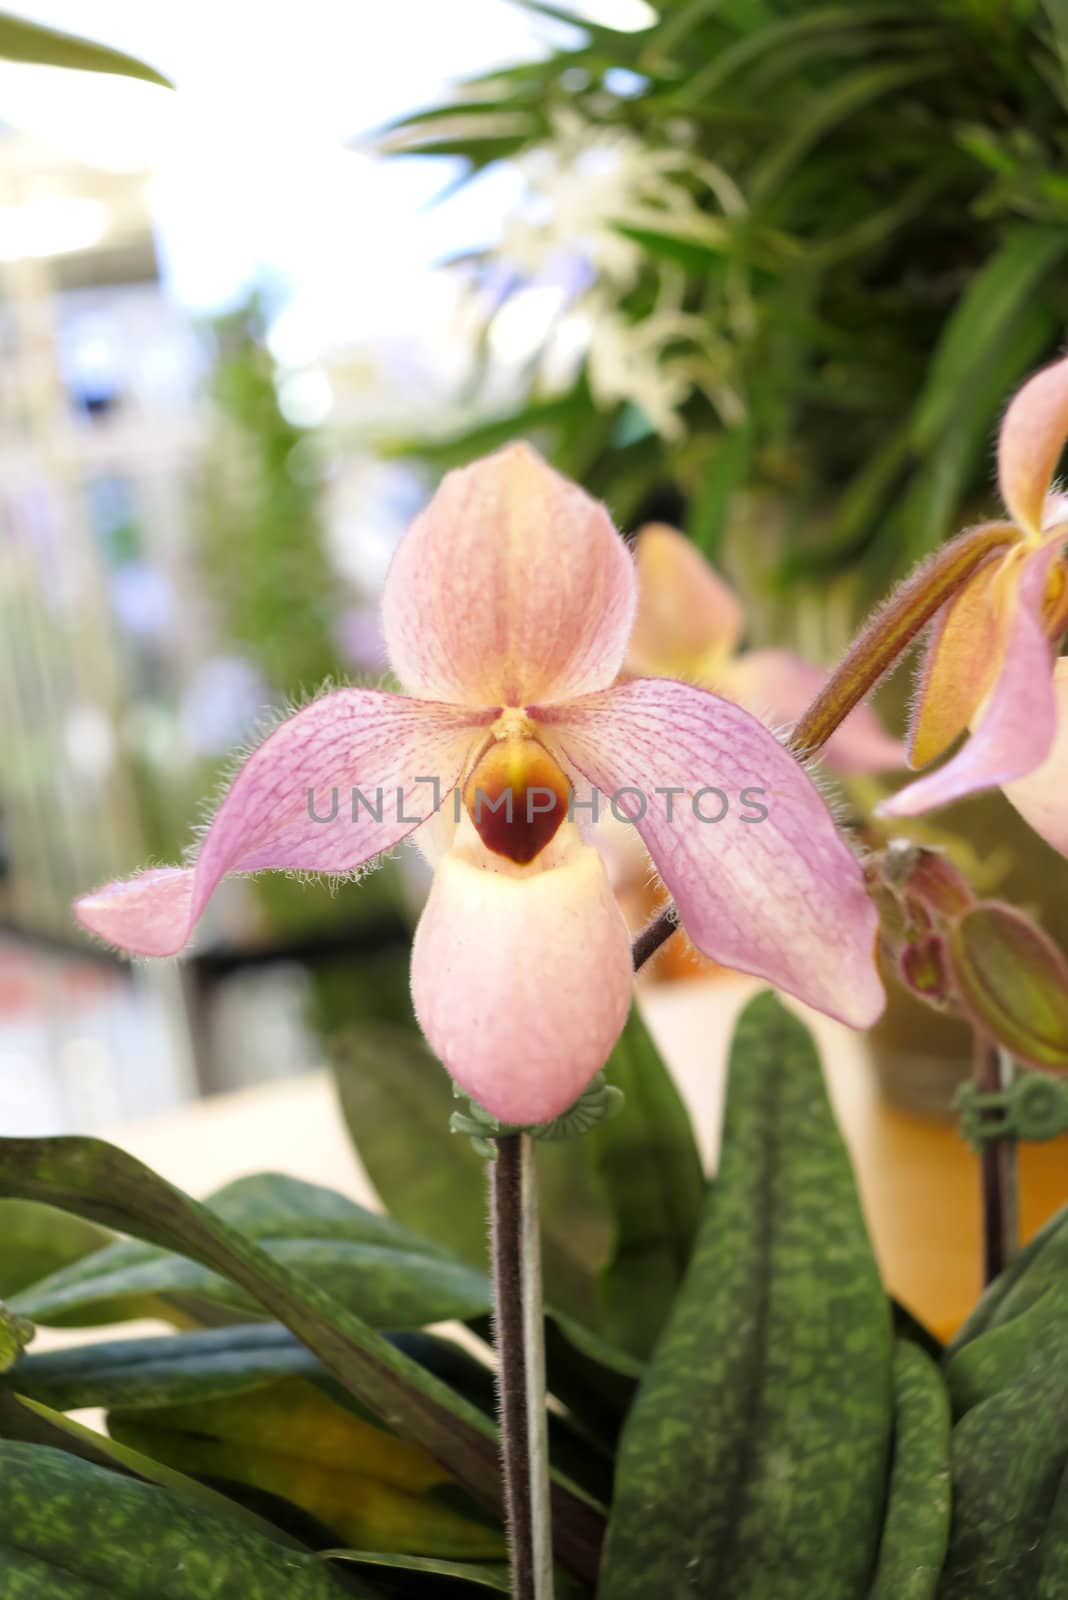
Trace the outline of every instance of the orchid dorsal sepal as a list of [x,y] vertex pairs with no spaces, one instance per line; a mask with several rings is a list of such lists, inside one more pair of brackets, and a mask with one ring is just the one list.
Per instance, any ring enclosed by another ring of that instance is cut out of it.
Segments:
[[624,1095],[622,1090],[608,1083],[603,1072],[597,1074],[577,1100],[559,1116],[545,1123],[521,1126],[502,1123],[474,1100],[458,1092],[456,1098],[465,1100],[467,1109],[453,1112],[449,1124],[451,1132],[469,1137],[477,1154],[487,1159],[497,1159],[496,1139],[524,1132],[538,1142],[557,1142],[584,1135],[597,1125],[617,1115],[623,1109]]

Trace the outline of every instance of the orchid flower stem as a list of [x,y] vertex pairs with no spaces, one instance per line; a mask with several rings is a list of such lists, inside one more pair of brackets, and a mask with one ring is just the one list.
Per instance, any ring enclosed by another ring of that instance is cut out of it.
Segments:
[[[1018,1212],[1017,1145],[1013,1137],[984,1139],[980,1148],[984,1286],[990,1284],[1008,1265],[1018,1249]],[[982,1093],[1003,1092],[1011,1087],[1014,1075],[1013,1059],[978,1030],[975,1036],[975,1085]]]
[[509,1535],[512,1600],[552,1600],[553,1584],[540,1236],[534,1146],[528,1133],[511,1133],[497,1138],[497,1159],[491,1163],[492,1256],[503,1486]]
[[[888,672],[936,614],[983,566],[1017,537],[1005,524],[991,524],[966,531],[926,559],[868,619],[823,687],[793,727],[787,746],[802,760],[817,754],[845,719]],[[632,945],[633,970],[638,971],[680,926],[675,906],[671,903],[638,934]]]

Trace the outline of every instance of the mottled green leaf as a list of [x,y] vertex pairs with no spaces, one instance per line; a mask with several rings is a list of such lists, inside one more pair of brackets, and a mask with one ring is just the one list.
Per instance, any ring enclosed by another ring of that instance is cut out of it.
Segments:
[[886,1513],[871,1600],[933,1600],[946,1553],[950,1524],[949,1462],[950,1416],[948,1396],[938,1367],[919,1346],[898,1339],[894,1354],[894,1390],[895,1410],[893,1455]]
[[[257,1242],[275,1258],[294,1269],[329,1281],[333,1296],[374,1326],[396,1329],[482,1314],[490,1308],[490,1290],[486,1275],[452,1259],[387,1217],[367,1210],[334,1191],[279,1175],[263,1174],[232,1183],[206,1202],[210,1209]],[[166,1314],[169,1297],[221,1306],[239,1313],[257,1313],[255,1298],[236,1285],[192,1261],[135,1241],[119,1241],[35,1284],[15,1299],[16,1308],[40,1322],[63,1326],[83,1326],[144,1316],[147,1307]]]
[[1007,1320],[1001,1321],[957,1350],[946,1363],[945,1374],[955,1417],[961,1417],[973,1407],[1025,1381],[1047,1362],[1068,1366],[1068,1276],[1059,1276],[1033,1301]]
[[116,1600],[258,1600],[335,1600],[345,1592],[320,1557],[287,1549],[230,1520],[188,1506],[167,1491],[106,1470],[47,1447],[0,1440],[0,1547],[6,1562],[2,1591],[6,1600],[68,1600],[86,1593]]
[[197,1509],[204,1509],[226,1520],[232,1519],[289,1548],[306,1549],[298,1540],[245,1506],[156,1459],[96,1431],[34,1399],[0,1387],[0,1438],[60,1450],[90,1464],[124,1473],[163,1488]]
[[1015,1383],[969,1409],[953,1430],[951,1453],[953,1515],[949,1549],[938,1593],[939,1600],[974,1600],[977,1595],[1025,1596],[1034,1594],[1039,1572],[1040,1542],[1055,1502],[1068,1459],[1068,1367],[1062,1353],[1058,1359],[1042,1358],[1036,1350],[1035,1360]]
[[[292,1330],[355,1397],[401,1435],[424,1445],[482,1502],[496,1509],[500,1502],[495,1429],[485,1415],[410,1359],[308,1277],[294,1272],[203,1205],[190,1199],[123,1151],[99,1141],[80,1138],[0,1139],[0,1195],[43,1201],[63,1207],[167,1249],[182,1253],[244,1287],[266,1310]],[[602,1526],[598,1511],[569,1484],[556,1480],[553,1487],[554,1541],[559,1560],[581,1577],[596,1571]]]
[[650,1595],[715,1594],[717,1600],[813,1600],[862,1600],[872,1575],[884,1498],[891,1417],[891,1319],[866,1234],[848,1158],[832,1116],[816,1051],[804,1027],[770,995],[761,995],[743,1013],[733,1042],[722,1158],[685,1284],[641,1386],[623,1434],[600,1595],[606,1600],[645,1600]]
[[948,1355],[953,1356],[989,1329],[999,1326],[1022,1314],[1052,1286],[1068,1276],[1068,1205],[1049,1219],[986,1290],[950,1345]]

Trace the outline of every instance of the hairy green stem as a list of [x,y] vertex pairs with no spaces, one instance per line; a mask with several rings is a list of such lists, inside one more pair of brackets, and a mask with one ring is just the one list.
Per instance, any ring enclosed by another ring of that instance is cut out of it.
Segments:
[[495,1345],[497,1354],[502,1473],[511,1565],[511,1593],[515,1600],[552,1600],[553,1588],[543,1309],[535,1156],[530,1135],[511,1133],[497,1138],[497,1159],[490,1164]]
[[[922,563],[869,618],[822,689],[796,723],[787,744],[802,760],[816,753],[860,702],[890,670],[942,607],[984,566],[1019,536],[1008,524],[992,523],[965,532]],[[668,905],[637,935],[631,948],[634,970],[638,971],[680,926],[675,904]]]

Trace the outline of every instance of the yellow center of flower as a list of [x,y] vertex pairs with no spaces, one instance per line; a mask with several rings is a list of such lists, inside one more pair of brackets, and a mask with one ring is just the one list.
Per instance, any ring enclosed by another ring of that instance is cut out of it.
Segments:
[[465,806],[482,840],[488,849],[523,866],[530,862],[548,845],[567,816],[570,788],[566,775],[546,749],[536,739],[517,731],[495,739],[480,755],[465,784],[463,794]]
[[1043,625],[1048,637],[1054,641],[1068,628],[1068,573],[1062,558],[1052,568],[1047,579],[1043,600]]

